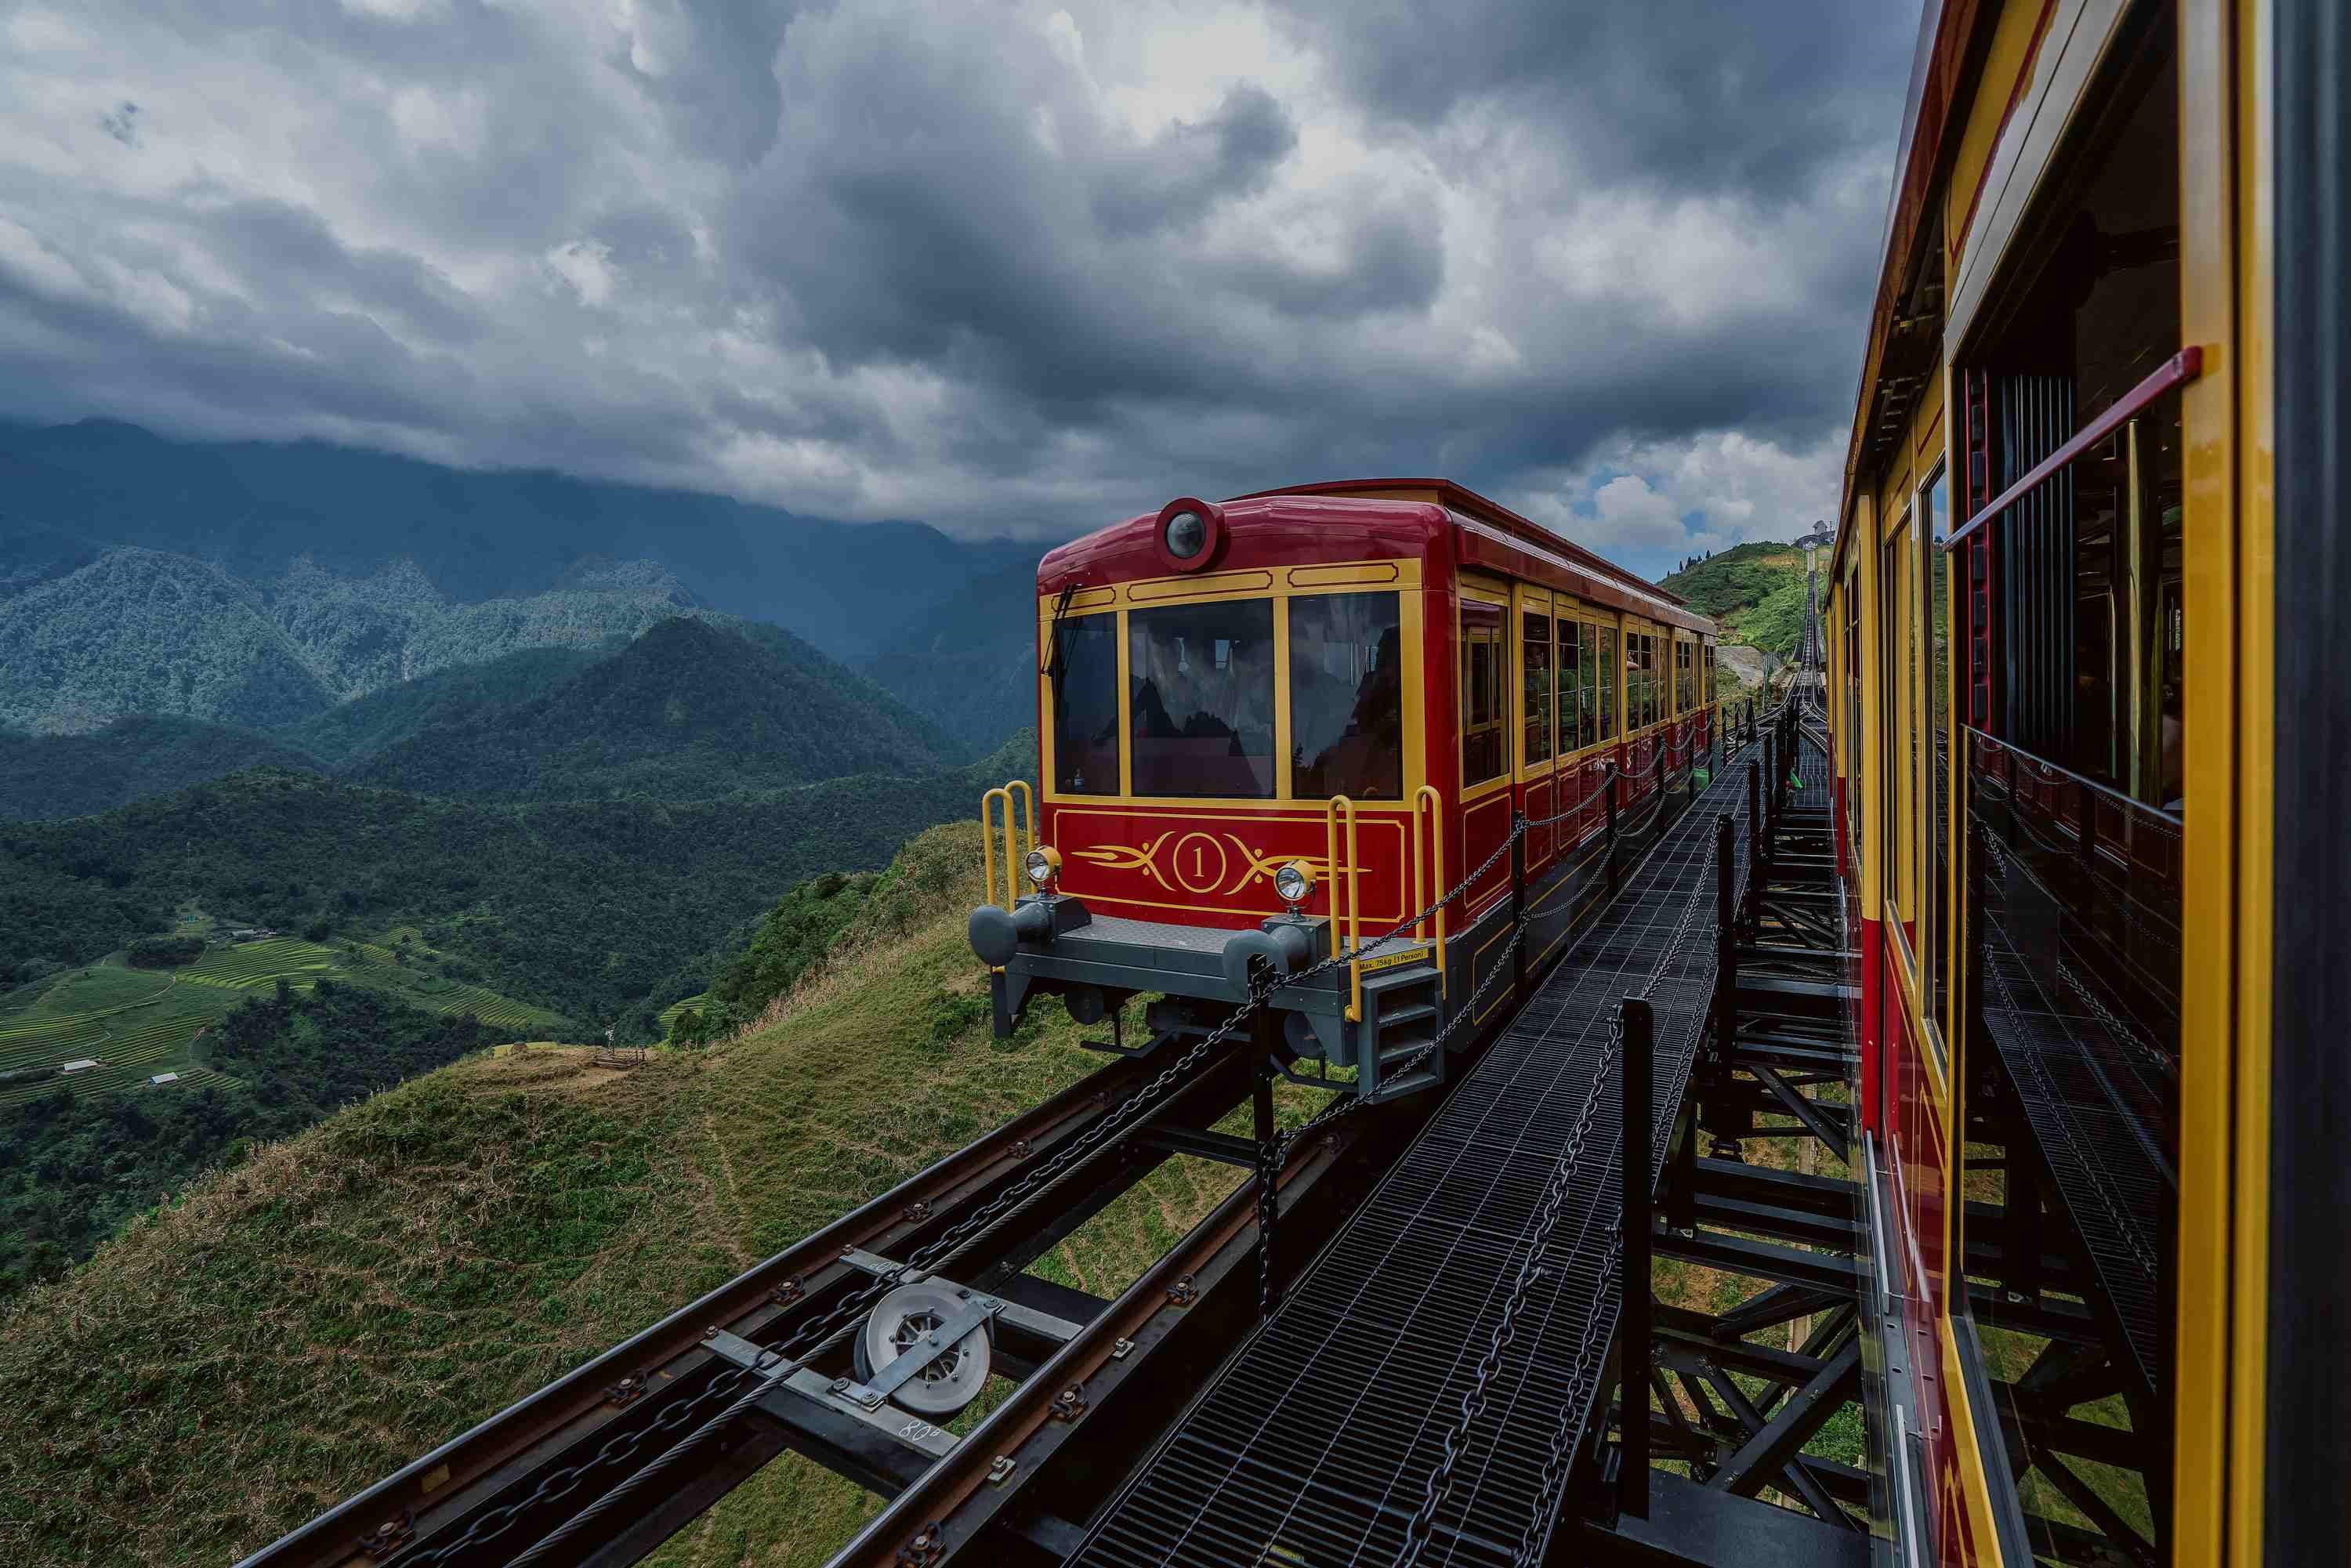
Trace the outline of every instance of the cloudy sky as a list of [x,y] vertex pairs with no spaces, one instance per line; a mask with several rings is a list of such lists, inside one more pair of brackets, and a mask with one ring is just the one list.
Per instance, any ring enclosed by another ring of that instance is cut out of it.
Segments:
[[1217,495],[1348,473],[1447,473],[1642,567],[1744,538],[1789,537],[1832,510],[1918,5],[1912,0],[1268,0],[1264,2],[848,0],[804,5],[620,0],[0,0],[0,417],[55,421],[100,413],[187,435],[332,438],[469,465],[523,465],[722,491],[836,518],[922,517],[956,534],[1069,535],[1190,490]]

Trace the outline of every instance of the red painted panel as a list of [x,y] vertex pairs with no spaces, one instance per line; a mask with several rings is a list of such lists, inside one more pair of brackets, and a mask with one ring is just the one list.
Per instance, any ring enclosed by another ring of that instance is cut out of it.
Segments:
[[[1099,806],[1065,802],[1045,806],[1041,838],[1062,854],[1061,888],[1104,915],[1229,928],[1248,927],[1283,909],[1272,888],[1273,872],[1294,857],[1324,865],[1327,831],[1322,810],[1313,806],[1247,813],[1198,808],[1142,807],[1110,801]],[[1358,814],[1358,879],[1364,927],[1389,928],[1408,914],[1407,822],[1400,812]],[[1311,902],[1311,913],[1329,914],[1331,890],[1326,884]]]

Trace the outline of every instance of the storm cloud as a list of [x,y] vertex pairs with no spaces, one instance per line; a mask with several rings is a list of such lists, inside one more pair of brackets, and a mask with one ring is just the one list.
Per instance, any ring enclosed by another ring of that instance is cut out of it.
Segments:
[[468,465],[525,465],[726,492],[826,517],[922,518],[960,534],[1067,535],[1188,492],[1226,493],[1347,473],[1447,473],[1645,567],[1745,537],[1790,537],[1833,506],[1917,7],[1878,0],[1563,4],[1556,0],[1268,0],[1263,4],[665,4],[659,0],[345,0],[340,6],[81,0],[0,10],[0,417],[128,417],[180,434],[337,439]]

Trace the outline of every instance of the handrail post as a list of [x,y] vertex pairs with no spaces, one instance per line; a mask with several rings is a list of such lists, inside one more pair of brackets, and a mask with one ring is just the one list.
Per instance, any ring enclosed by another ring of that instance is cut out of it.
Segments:
[[1628,996],[1622,1003],[1623,1045],[1620,1075],[1622,1119],[1622,1254],[1620,1317],[1621,1430],[1619,1502],[1621,1511],[1646,1518],[1649,1505],[1649,1447],[1648,1415],[1651,1361],[1651,1227],[1654,1095],[1654,1012],[1648,1001]]
[[[1343,949],[1352,953],[1361,946],[1360,889],[1354,883],[1355,864],[1359,848],[1354,802],[1345,794],[1335,794],[1326,803],[1326,858],[1332,874],[1329,896],[1332,936],[1334,954]],[[1352,1022],[1362,1021],[1362,959],[1359,954],[1349,961],[1350,999],[1345,1017]],[[1340,821],[1343,815],[1346,826],[1343,860],[1341,853]],[[1345,890],[1346,909],[1343,927],[1340,903],[1342,887]]]
[[1738,977],[1736,929],[1735,821],[1730,813],[1726,811],[1718,816],[1717,842],[1719,949],[1716,1007],[1716,1059],[1719,1065],[1728,1065],[1735,1025],[1735,997]]
[[1742,913],[1743,918],[1751,924],[1755,915],[1767,843],[1761,810],[1761,764],[1750,758],[1748,769],[1749,874],[1747,884],[1747,907]]
[[1525,901],[1525,835],[1520,830],[1525,820],[1513,806],[1510,869],[1514,919],[1521,925],[1514,948],[1514,992],[1521,1003],[1526,996],[1528,931],[1528,913]]
[[1605,794],[1605,834],[1608,887],[1614,892],[1617,879],[1618,805],[1617,795],[1618,771],[1612,762],[1608,768]]
[[[1435,891],[1441,899],[1449,890],[1446,876],[1444,811],[1441,793],[1432,786],[1424,784],[1416,791],[1415,800],[1416,838],[1425,807],[1428,827],[1428,842]],[[1435,956],[1440,982],[1440,997],[1449,993],[1449,980],[1447,971],[1447,910],[1440,903],[1434,912]],[[1415,848],[1416,877],[1420,858],[1417,843]],[[1424,906],[1416,893],[1415,908]]]

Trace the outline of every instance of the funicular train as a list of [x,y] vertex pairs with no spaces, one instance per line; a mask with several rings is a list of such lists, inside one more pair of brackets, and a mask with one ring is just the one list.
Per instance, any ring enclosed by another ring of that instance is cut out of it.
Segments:
[[[1499,1019],[1604,887],[1603,846],[1689,781],[1717,734],[1716,627],[1669,594],[1459,486],[1435,479],[1364,479],[1264,492],[1217,504],[1188,497],[1053,550],[1040,564],[1037,601],[1042,797],[1030,813],[1023,785],[1001,793],[1003,861],[970,925],[974,950],[990,966],[999,1030],[1039,995],[1058,995],[1081,1022],[1118,1021],[1130,998],[1155,996],[1144,1022],[1153,1041],[1199,1034],[1249,995],[1254,974],[1293,976],[1405,925],[1397,940],[1273,996],[1269,1045],[1319,1071],[1348,1070],[1366,1103],[1441,1082],[1448,1052],[1425,1049],[1459,1009]],[[1523,880],[1531,916],[1522,956],[1509,940],[1513,875]],[[1427,913],[1441,891],[1482,867],[1461,899]],[[1510,846],[1514,816],[1538,824]]]
[[1882,1542],[1906,1563],[2291,1564],[2351,1562],[2351,1247],[2345,1242],[2346,852],[2340,773],[2351,741],[2351,686],[2333,649],[2344,597],[2351,213],[2340,164],[2351,32],[2334,0],[2015,0],[1927,5],[1825,602],[1840,871],[1846,894],[1869,1259],[1873,1468]]

